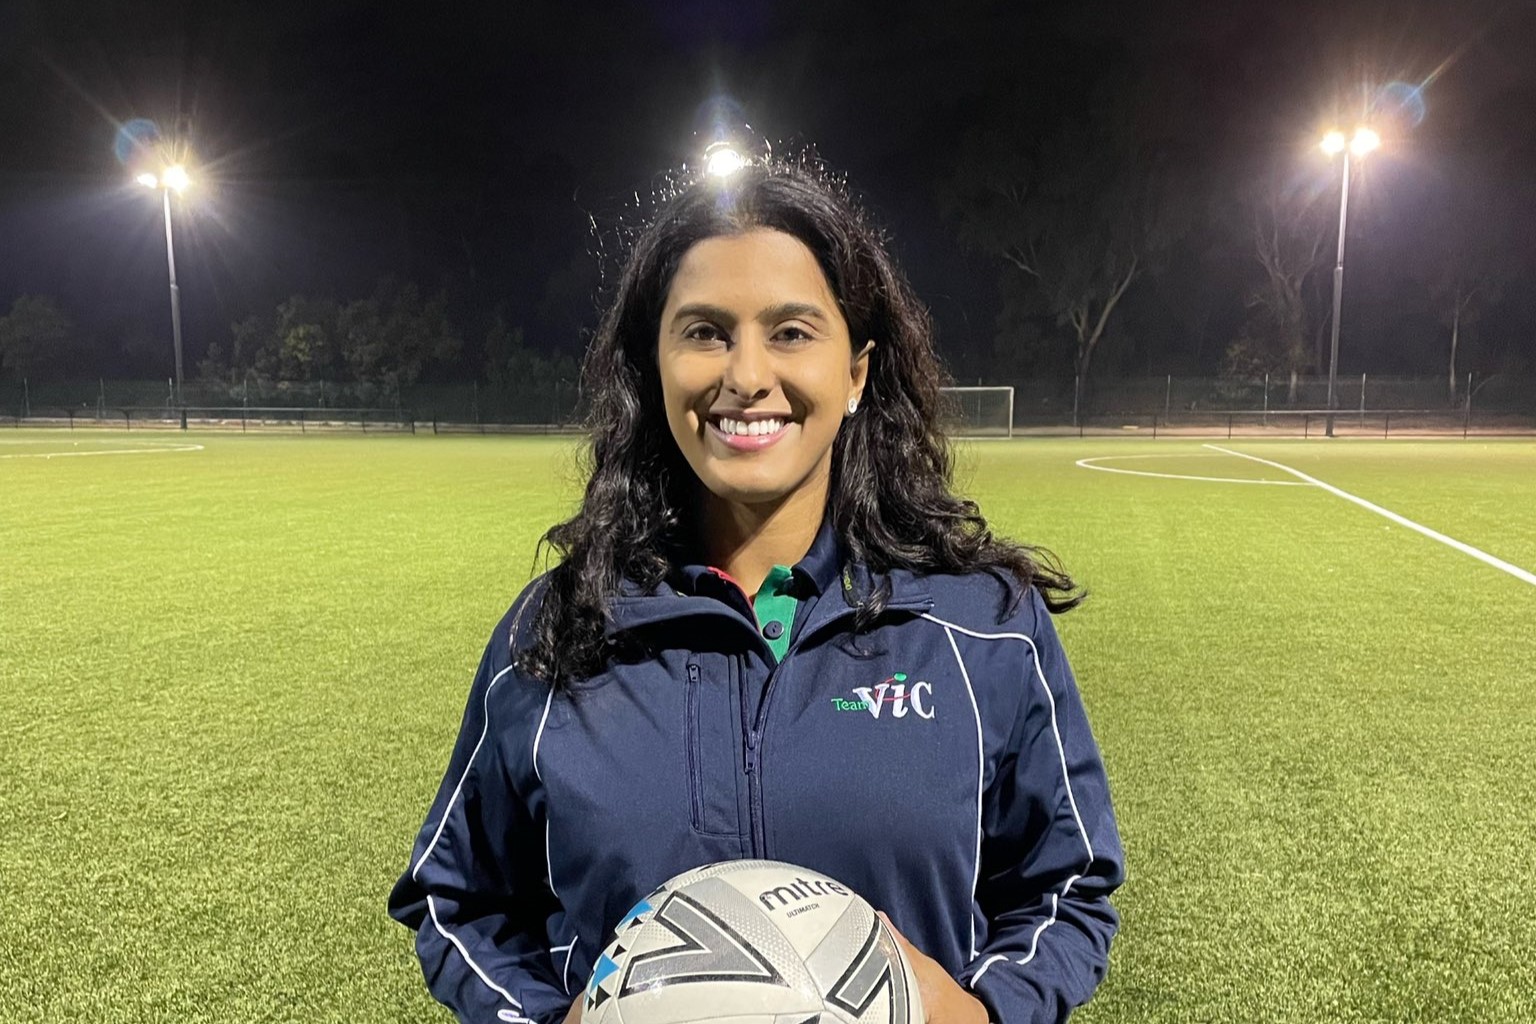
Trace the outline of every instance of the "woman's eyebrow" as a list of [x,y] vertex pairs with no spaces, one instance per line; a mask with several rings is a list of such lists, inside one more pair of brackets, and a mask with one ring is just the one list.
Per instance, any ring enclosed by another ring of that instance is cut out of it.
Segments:
[[736,322],[735,314],[725,308],[706,303],[689,303],[679,308],[672,319],[674,325],[687,318],[698,317],[728,328],[734,326]]
[[[759,323],[770,324],[793,318],[809,319],[824,323],[829,319],[821,307],[811,303],[791,301],[774,304],[765,308],[757,315]],[[708,303],[695,302],[687,304],[679,308],[672,319],[674,325],[685,319],[696,317],[711,321],[727,328],[736,326],[737,317],[731,310]]]
[[757,316],[760,323],[769,324],[795,318],[816,320],[823,323],[827,322],[828,318],[825,312],[819,307],[813,304],[801,302],[784,302],[767,307]]

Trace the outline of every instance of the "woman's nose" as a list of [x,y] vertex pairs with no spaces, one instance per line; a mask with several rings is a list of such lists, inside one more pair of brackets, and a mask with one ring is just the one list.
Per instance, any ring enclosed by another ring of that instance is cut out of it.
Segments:
[[763,339],[751,336],[750,332],[746,332],[731,349],[727,361],[723,383],[728,390],[746,400],[752,400],[764,396],[773,390],[775,380],[772,362]]

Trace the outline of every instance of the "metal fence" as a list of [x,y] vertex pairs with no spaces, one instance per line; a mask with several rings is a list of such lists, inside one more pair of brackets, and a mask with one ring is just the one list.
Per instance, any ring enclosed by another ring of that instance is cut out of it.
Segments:
[[580,421],[582,411],[575,382],[510,382],[496,387],[473,382],[420,384],[404,388],[375,384],[251,380],[233,384],[201,381],[185,382],[178,402],[171,381],[95,381],[48,382],[0,382],[0,421],[45,420],[137,427],[189,420],[220,425],[315,427],[432,423],[443,429],[473,429],[502,426],[562,428]]
[[[1167,376],[1102,379],[1080,389],[1075,381],[1045,380],[1015,381],[1014,429],[1016,433],[1235,436],[1312,436],[1326,432],[1329,417],[1328,380],[1326,376],[1274,376],[1245,379]],[[1335,434],[1374,436],[1536,433],[1536,378],[1501,375],[1459,377],[1453,390],[1447,377],[1424,378],[1361,374],[1337,378],[1333,414]]]
[[[562,430],[579,425],[585,412],[575,381],[507,381],[494,386],[480,383],[431,383],[399,388],[378,385],[250,380],[238,383],[188,382],[178,403],[169,381],[0,382],[0,424],[39,420],[125,426],[180,425],[184,416],[199,423],[242,427],[329,428],[467,430]],[[1100,379],[1079,390],[1075,381],[1043,378],[1024,380],[990,379],[983,384],[1013,386],[1015,432],[1142,432],[1151,433],[1253,431],[1310,436],[1327,410],[1327,377],[1193,378],[1167,376]],[[1517,432],[1536,431],[1536,378],[1469,374],[1452,389],[1446,377],[1412,378],[1365,375],[1340,377],[1336,391],[1336,429],[1363,434]]]
[[[1014,386],[1016,425],[1047,418],[1071,424],[1075,405],[1080,417],[1130,415],[1171,417],[1179,413],[1274,412],[1328,409],[1328,377],[1275,375],[1253,379],[1166,376],[1091,380],[1080,391],[1072,379],[989,380],[984,383]],[[1469,399],[1473,412],[1503,413],[1536,417],[1536,378],[1470,374],[1459,377],[1453,392],[1447,377],[1407,377],[1361,374],[1338,377],[1334,407],[1341,412],[1369,413],[1390,410],[1409,410],[1465,413]]]

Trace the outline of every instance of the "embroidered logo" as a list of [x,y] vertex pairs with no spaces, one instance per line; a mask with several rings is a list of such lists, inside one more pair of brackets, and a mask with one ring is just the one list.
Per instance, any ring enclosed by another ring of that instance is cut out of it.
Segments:
[[910,712],[925,720],[934,719],[934,710],[931,705],[932,687],[929,682],[920,680],[908,685],[906,674],[899,672],[873,686],[855,687],[852,691],[857,699],[831,698],[835,711],[866,711],[878,721],[887,704],[891,705],[889,718],[904,718]]

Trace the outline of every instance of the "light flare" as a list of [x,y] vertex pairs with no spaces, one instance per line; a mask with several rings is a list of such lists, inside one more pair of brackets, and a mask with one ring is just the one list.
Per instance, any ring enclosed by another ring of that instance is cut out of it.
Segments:
[[1363,126],[1357,129],[1350,143],[1351,153],[1358,157],[1362,157],[1379,148],[1381,144],[1381,137],[1375,130]]
[[167,168],[161,177],[165,186],[179,193],[183,192],[190,186],[190,179],[184,166],[176,164]]
[[729,177],[745,166],[746,160],[734,147],[727,143],[716,143],[707,149],[705,155],[705,169],[707,174],[720,178]]

